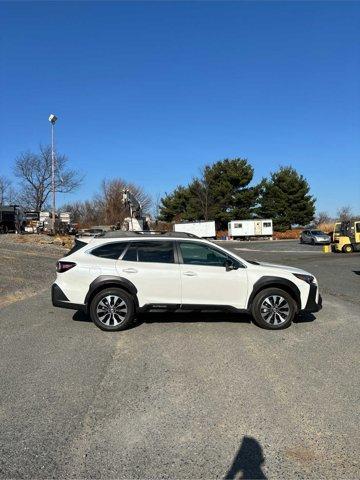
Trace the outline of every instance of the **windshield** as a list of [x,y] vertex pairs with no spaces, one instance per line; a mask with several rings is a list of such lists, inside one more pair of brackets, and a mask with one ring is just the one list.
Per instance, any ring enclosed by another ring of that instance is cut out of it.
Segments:
[[311,234],[316,235],[326,235],[325,233],[319,230],[313,230],[312,229]]

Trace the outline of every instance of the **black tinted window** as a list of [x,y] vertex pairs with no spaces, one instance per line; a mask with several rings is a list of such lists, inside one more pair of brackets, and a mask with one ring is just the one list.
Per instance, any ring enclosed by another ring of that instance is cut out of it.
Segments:
[[173,242],[169,241],[151,241],[147,242],[136,242],[132,243],[124,256],[123,260],[130,261],[148,262],[157,263],[174,263],[174,257]]
[[135,243],[134,243],[130,245],[123,258],[123,260],[128,261],[137,261],[137,247]]
[[110,259],[118,259],[125,249],[127,245],[128,244],[124,242],[118,243],[111,243],[103,245],[92,250],[91,254],[98,257]]
[[85,243],[87,242],[83,242],[77,239],[75,239],[75,243],[74,245],[69,252],[65,255],[63,256],[67,256],[70,255],[74,253],[80,249],[87,244]]
[[219,251],[206,245],[199,244],[194,242],[180,242],[180,248],[183,259],[184,264],[200,265],[209,266],[225,266],[225,262],[230,258],[226,254]]

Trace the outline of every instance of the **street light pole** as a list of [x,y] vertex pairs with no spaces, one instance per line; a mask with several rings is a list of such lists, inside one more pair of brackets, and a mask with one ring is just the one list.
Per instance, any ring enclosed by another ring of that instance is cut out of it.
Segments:
[[53,114],[49,115],[49,120],[51,124],[51,158],[52,162],[51,169],[52,176],[51,174],[52,182],[52,233],[55,234],[55,214],[56,202],[55,197],[56,193],[55,188],[55,162],[54,139],[54,127],[57,120],[57,117]]

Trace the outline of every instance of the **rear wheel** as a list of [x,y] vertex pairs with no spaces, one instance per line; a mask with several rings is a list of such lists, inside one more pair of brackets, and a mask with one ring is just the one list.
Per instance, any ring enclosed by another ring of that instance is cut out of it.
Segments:
[[109,288],[102,290],[94,296],[91,302],[90,309],[90,316],[93,322],[101,329],[107,331],[118,331],[126,329],[132,323],[135,313],[135,308],[132,296],[127,292],[119,288],[113,287],[115,288],[109,287]]
[[342,249],[344,253],[351,253],[353,252],[353,248],[351,244],[346,244],[348,245],[344,245]]
[[292,323],[297,310],[295,301],[290,294],[283,290],[278,288],[268,288],[258,293],[253,301],[252,310],[252,314],[256,324],[262,328],[274,330],[284,329]]

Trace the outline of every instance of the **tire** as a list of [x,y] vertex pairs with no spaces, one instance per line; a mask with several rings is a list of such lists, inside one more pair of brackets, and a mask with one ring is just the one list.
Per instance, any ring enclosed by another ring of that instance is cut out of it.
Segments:
[[315,245],[315,240],[313,239],[311,239],[311,245]]
[[[135,314],[134,298],[127,292],[117,287],[109,287],[97,293],[92,300],[90,306],[90,317],[97,327],[105,331],[118,331],[127,329],[133,321]],[[114,313],[114,305],[117,305],[118,311]]]
[[303,244],[304,242],[301,236],[300,238],[300,244]]
[[346,253],[352,253],[353,251],[353,246],[350,244],[346,244],[348,245],[344,245],[342,249],[343,252]]
[[[271,287],[261,291],[256,295],[252,304],[252,313],[255,323],[262,328],[272,330],[278,330],[286,328],[290,326],[297,311],[297,307],[295,301],[290,294],[279,288]],[[277,312],[271,310],[275,307],[280,308],[280,312],[276,311]],[[266,308],[270,312],[269,316],[265,311]]]

